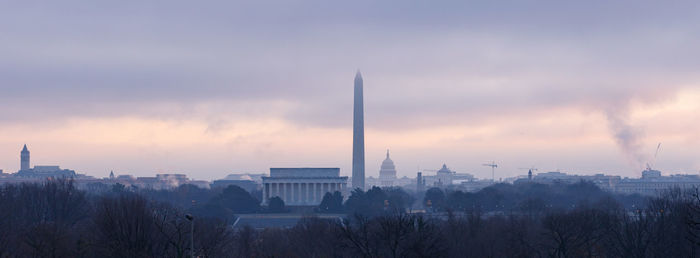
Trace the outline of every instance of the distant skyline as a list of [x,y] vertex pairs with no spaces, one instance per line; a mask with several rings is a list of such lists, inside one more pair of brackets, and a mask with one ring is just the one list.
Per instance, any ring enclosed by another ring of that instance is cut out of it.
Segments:
[[32,165],[55,165],[102,178],[114,170],[116,174],[152,175],[159,172],[184,173],[195,179],[216,179],[235,172],[268,172],[270,167],[324,166],[341,167],[341,175],[350,175],[352,162],[353,76],[359,67],[364,78],[365,176],[377,177],[386,149],[390,149],[399,176],[414,177],[418,169],[439,169],[443,163],[457,171],[490,179],[491,169],[480,164],[496,161],[496,178],[527,174],[517,168],[535,166],[542,172],[558,170],[581,174],[608,173],[637,178],[661,141],[662,146],[654,166],[666,174],[700,172],[700,28],[700,2],[678,1],[661,5],[654,1],[520,1],[502,4],[491,1],[355,1],[351,2],[301,1],[257,2],[215,1],[205,4],[177,0],[160,3],[127,0],[118,2],[70,1],[35,3],[24,1],[5,3],[0,13],[0,166],[7,173],[19,170],[22,145],[26,143],[32,153]]

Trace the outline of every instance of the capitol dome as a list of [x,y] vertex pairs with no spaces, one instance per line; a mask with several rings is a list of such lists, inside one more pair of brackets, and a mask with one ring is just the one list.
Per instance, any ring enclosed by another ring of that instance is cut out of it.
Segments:
[[389,154],[389,150],[387,150],[386,159],[382,162],[381,167],[379,174],[379,178],[382,179],[395,179],[396,177],[396,171],[394,163],[390,158]]

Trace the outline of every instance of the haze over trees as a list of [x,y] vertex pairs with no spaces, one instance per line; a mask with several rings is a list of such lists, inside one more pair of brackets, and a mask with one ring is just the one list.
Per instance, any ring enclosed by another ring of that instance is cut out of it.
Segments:
[[[620,196],[607,193],[586,182],[568,185],[496,185],[475,193],[429,189],[422,197],[399,188],[373,188],[365,192],[357,190],[344,202],[339,192],[325,195],[317,211],[348,214],[342,221],[307,217],[291,228],[271,228],[258,230],[247,227],[232,228],[231,223],[237,214],[256,212],[288,212],[282,203],[262,208],[257,198],[236,186],[215,190],[184,186],[170,190],[144,190],[115,187],[105,191],[89,192],[78,190],[69,180],[53,180],[38,184],[3,185],[0,191],[0,257],[188,257],[191,251],[201,257],[535,257],[698,257],[700,241],[700,198],[697,190],[689,193],[674,188],[657,197]],[[434,213],[409,213],[429,200]],[[184,216],[188,213],[195,214],[193,231],[189,220]],[[189,241],[193,235],[195,242],[193,251]]]

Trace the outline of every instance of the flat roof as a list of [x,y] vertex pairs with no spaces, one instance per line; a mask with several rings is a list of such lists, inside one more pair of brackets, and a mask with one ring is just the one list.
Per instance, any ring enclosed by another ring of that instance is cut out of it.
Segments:
[[340,168],[321,168],[303,167],[300,168],[270,168],[270,177],[297,177],[301,178],[308,177],[340,177]]

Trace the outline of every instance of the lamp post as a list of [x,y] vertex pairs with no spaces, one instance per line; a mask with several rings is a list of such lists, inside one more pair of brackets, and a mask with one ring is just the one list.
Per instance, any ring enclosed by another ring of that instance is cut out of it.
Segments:
[[195,258],[194,253],[194,218],[191,214],[187,214],[186,213],[185,218],[191,222],[191,257]]

